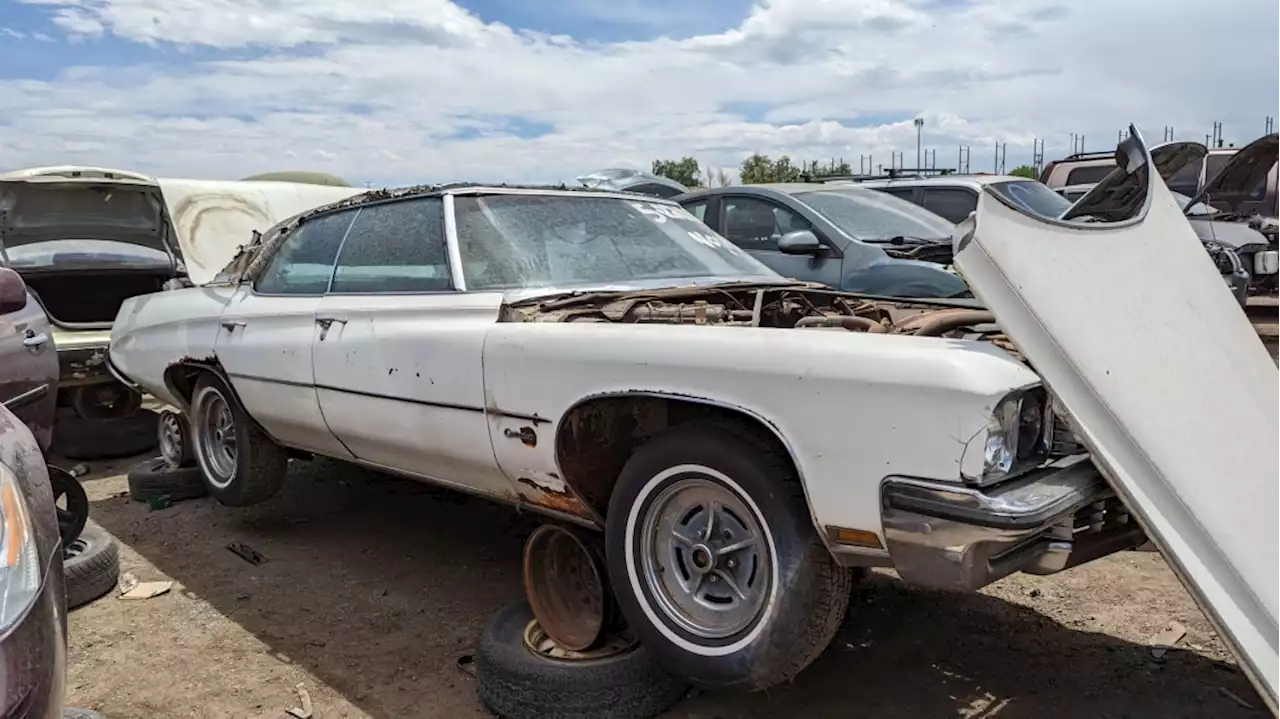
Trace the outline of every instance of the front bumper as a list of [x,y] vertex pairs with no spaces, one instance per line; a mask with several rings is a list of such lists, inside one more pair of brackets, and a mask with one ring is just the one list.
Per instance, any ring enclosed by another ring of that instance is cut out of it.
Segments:
[[[19,624],[0,640],[0,717],[22,717],[26,719],[59,719],[63,713],[66,667],[65,594],[60,590],[63,582],[59,560],[55,575],[47,570],[40,596]],[[61,560],[61,547],[56,552],[56,559]]]
[[1062,461],[998,485],[982,488],[953,483],[889,476],[881,486],[881,510],[886,547],[896,571],[905,582],[926,587],[972,591],[1015,572],[1051,574],[1121,550],[1135,547],[1146,541],[1143,532],[1086,456]]

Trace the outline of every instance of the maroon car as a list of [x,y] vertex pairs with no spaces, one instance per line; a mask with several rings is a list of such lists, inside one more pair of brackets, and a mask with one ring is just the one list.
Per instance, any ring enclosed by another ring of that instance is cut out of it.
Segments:
[[0,717],[29,717],[33,719],[51,719],[63,716],[67,625],[62,533],[73,529],[78,520],[59,516],[44,454],[51,437],[59,363],[50,338],[48,321],[39,305],[31,300],[20,277],[14,271],[0,267]]

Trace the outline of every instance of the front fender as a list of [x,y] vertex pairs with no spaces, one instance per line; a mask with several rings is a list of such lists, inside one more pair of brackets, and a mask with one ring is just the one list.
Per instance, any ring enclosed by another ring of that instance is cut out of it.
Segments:
[[[830,331],[588,323],[499,323],[488,333],[484,353],[487,406],[500,408],[509,415],[548,418],[557,430],[567,413],[586,398],[639,394],[721,405],[758,419],[777,434],[792,455],[809,500],[815,527],[838,526],[880,533],[878,487],[884,477],[897,474],[954,482],[973,470],[964,464],[966,444],[983,429],[997,401],[1010,391],[1039,381],[1033,372],[1001,350],[985,343],[919,337],[861,334]],[[553,440],[517,447],[522,465],[561,478]],[[500,432],[493,435],[500,462],[511,443]]]

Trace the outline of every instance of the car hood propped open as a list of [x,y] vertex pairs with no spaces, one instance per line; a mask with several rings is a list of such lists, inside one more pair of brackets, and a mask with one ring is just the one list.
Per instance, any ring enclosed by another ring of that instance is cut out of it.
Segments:
[[1142,189],[1141,197],[1127,197],[1131,215],[1106,222],[1079,222],[1033,215],[989,186],[980,197],[977,212],[956,228],[956,266],[1065,409],[1068,419],[1098,465],[1230,646],[1272,712],[1276,712],[1280,589],[1280,550],[1276,542],[1279,466],[1275,448],[1280,425],[1278,373],[1252,326],[1222,286],[1222,280],[1168,188],[1150,168],[1153,160],[1135,127],[1120,146],[1122,167]]
[[[1268,175],[1276,173],[1277,161],[1280,151],[1280,139],[1275,132],[1258,139],[1236,152],[1214,177],[1207,178],[1204,185],[1189,205],[1202,201],[1218,208],[1235,211],[1241,202],[1259,199],[1266,184]],[[1277,213],[1274,207],[1267,214],[1273,216]]]

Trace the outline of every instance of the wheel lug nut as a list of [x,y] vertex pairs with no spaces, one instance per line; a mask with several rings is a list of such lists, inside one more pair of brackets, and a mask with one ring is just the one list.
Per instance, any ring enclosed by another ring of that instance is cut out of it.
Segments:
[[737,559],[731,558],[727,560],[727,564],[728,568],[732,569],[737,567]]

